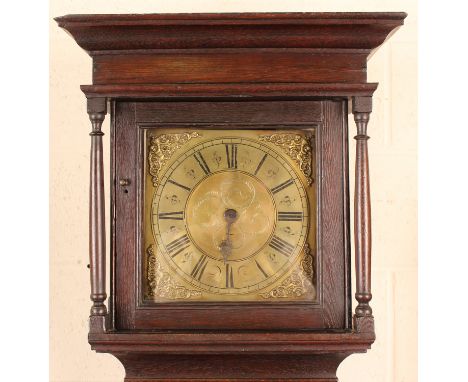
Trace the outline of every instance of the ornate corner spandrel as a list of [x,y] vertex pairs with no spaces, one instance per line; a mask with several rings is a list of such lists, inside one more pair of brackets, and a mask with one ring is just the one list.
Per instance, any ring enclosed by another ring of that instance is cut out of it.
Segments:
[[285,133],[277,133],[269,135],[263,135],[258,138],[262,141],[269,142],[274,144],[280,148],[285,153],[299,166],[306,179],[309,186],[314,183],[313,170],[313,146],[314,136],[307,138],[299,134]]
[[183,133],[169,133],[158,135],[150,136],[150,144],[148,152],[148,158],[149,172],[152,177],[153,186],[156,186],[159,180],[159,173],[175,152],[192,139],[202,137],[198,132],[185,132]]
[[185,300],[201,296],[201,291],[191,290],[183,286],[176,283],[172,278],[170,274],[164,271],[159,260],[154,252],[153,245],[150,245],[147,249],[147,281],[148,289],[146,293],[146,298],[150,299],[159,298],[174,300]]
[[304,255],[300,263],[300,266],[281,282],[280,284],[269,291],[261,294],[259,295],[265,299],[274,299],[295,298],[300,297],[311,291],[312,291],[315,296],[315,288],[312,281],[314,274],[314,257],[309,245],[307,243],[304,248]]
[[314,257],[311,249],[310,248],[309,244],[306,244],[304,248],[304,255],[301,261],[301,269],[304,274],[308,280],[312,281],[314,276]]

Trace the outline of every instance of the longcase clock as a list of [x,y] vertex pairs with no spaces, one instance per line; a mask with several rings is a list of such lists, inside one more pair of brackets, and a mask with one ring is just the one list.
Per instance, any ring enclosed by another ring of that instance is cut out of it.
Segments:
[[[376,84],[366,82],[366,58],[404,21],[405,13],[302,13],[248,14],[70,15],[55,19],[93,59],[93,84],[80,87],[86,95],[91,126],[90,249],[91,301],[89,342],[94,350],[113,354],[125,366],[125,381],[337,381],[336,370],[341,361],[351,354],[368,350],[375,339],[371,300],[371,239],[367,128]],[[351,254],[347,116],[352,111],[357,126],[354,207],[354,250]],[[100,127],[108,112],[111,119],[111,166],[106,170],[103,165],[103,134]],[[111,173],[110,236],[105,233],[104,171]],[[355,261],[357,307],[352,313],[351,256]],[[106,285],[106,242],[110,247],[110,286]]]

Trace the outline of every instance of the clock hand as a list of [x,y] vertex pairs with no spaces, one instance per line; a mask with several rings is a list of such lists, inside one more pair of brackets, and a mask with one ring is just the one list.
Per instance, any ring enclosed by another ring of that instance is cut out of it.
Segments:
[[226,239],[221,242],[219,246],[220,251],[223,256],[224,264],[232,252],[232,245],[230,235],[231,226],[237,219],[238,215],[236,210],[233,209],[229,209],[224,212],[224,218],[227,224],[226,229]]
[[231,254],[232,252],[232,248],[230,243],[228,240],[224,240],[220,243],[219,248],[223,257],[224,263],[226,264],[228,258]]

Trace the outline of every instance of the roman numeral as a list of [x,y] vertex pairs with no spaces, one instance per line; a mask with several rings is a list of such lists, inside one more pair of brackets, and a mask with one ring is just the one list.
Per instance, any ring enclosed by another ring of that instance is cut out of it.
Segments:
[[254,173],[254,175],[258,175],[257,174],[264,163],[267,157],[267,154],[265,153],[258,165]]
[[290,179],[286,181],[271,189],[272,193],[274,194],[288,187],[292,184],[294,183],[293,179]]
[[158,215],[159,219],[176,220],[183,220],[183,215],[184,215],[183,211],[179,211],[181,212],[177,212],[159,213]]
[[194,157],[206,175],[210,173],[211,172],[210,169],[201,153],[202,152],[196,152],[194,155]]
[[256,259],[255,262],[257,266],[257,267],[264,276],[266,278],[270,277],[269,276],[264,270],[261,266],[257,261]]
[[206,267],[208,263],[208,260],[206,255],[202,255],[196,264],[193,270],[192,269],[191,275],[194,279],[195,278],[200,281]]
[[183,252],[190,247],[190,244],[186,246],[181,248],[176,252],[172,254],[171,255],[172,258],[176,257],[178,255]]
[[269,246],[276,250],[280,253],[287,257],[289,257],[293,252],[295,247],[287,242],[280,238],[275,235],[269,244]]
[[278,212],[278,221],[302,221],[303,217],[303,213],[301,212]]
[[234,288],[233,275],[232,267],[228,262],[226,265],[226,288]]
[[237,169],[237,145],[235,144],[225,144],[226,149],[226,153],[228,168],[232,168]]
[[166,248],[169,253],[170,254],[180,249],[190,242],[190,240],[186,234],[179,238],[174,240],[166,246]]
[[185,190],[190,192],[191,190],[190,188],[180,184],[171,179],[168,179],[168,182],[173,184],[183,189],[185,189]]

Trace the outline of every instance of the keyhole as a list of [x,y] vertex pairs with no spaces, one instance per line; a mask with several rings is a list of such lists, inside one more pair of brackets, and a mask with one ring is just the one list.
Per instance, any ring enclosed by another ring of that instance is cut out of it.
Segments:
[[[119,185],[123,187],[130,185],[130,179],[121,178],[119,181]],[[128,189],[125,188],[124,191],[124,193],[128,194]]]

